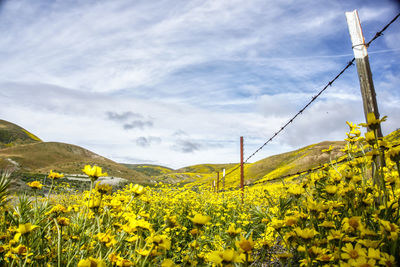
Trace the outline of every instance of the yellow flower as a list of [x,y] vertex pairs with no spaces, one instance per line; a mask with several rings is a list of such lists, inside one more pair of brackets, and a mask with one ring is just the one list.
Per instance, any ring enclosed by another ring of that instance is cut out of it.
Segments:
[[34,225],[31,224],[31,223],[28,223],[24,224],[19,224],[18,228],[16,230],[17,233],[16,234],[14,237],[14,241],[17,243],[21,235],[23,235],[29,233],[35,229],[39,227],[40,226]]
[[70,220],[68,218],[64,217],[58,217],[57,219],[57,223],[61,226],[68,226],[70,224]]
[[95,187],[95,191],[96,190],[101,194],[106,194],[111,192],[112,190],[112,186],[107,184],[103,184],[97,183]]
[[277,230],[285,226],[286,226],[286,225],[284,220],[276,219],[275,217],[271,219],[270,225],[271,227]]
[[290,227],[297,224],[298,220],[298,218],[294,216],[289,216],[285,218],[285,225]]
[[297,235],[298,236],[303,239],[305,239],[305,240],[314,238],[318,233],[315,229],[311,228],[308,228],[302,229],[298,227],[297,226],[294,230]]
[[146,240],[148,243],[152,243],[158,246],[156,247],[159,248],[163,250],[169,250],[171,246],[171,242],[169,238],[165,235],[154,235],[156,236],[151,236],[146,239]]
[[328,194],[334,194],[336,193],[338,189],[337,186],[333,185],[326,185],[325,189]]
[[392,267],[396,266],[396,264],[395,257],[392,255],[387,254],[389,253],[383,253],[385,252],[381,253],[381,261],[380,259],[379,263],[385,266]]
[[372,267],[376,266],[376,262],[375,259],[368,259],[364,257],[360,257],[355,260],[349,260],[349,264],[350,263],[350,261],[352,266],[361,267]]
[[165,258],[161,264],[161,267],[172,267],[176,266],[173,260],[168,258],[166,260]]
[[375,249],[379,247],[377,246],[379,246],[381,242],[380,240],[374,240],[364,239],[356,241],[366,247],[370,248],[374,248]]
[[64,177],[64,174],[59,174],[61,173],[53,172],[51,169],[50,172],[48,176],[48,178],[53,179],[59,179]]
[[[341,257],[343,259],[349,260],[353,260],[353,261],[359,258],[360,257],[366,257],[366,251],[365,249],[361,247],[361,245],[357,243],[353,248],[353,245],[350,243],[346,243],[344,247],[342,247],[343,254],[342,252]],[[351,264],[353,263],[348,262]]]
[[330,221],[324,221],[324,222],[318,225],[319,226],[327,228],[336,228],[334,222]]
[[108,232],[106,233],[99,233],[93,237],[97,238],[100,243],[104,243],[107,247],[111,247],[118,243],[117,242],[114,237],[114,236]]
[[[11,247],[10,251],[15,254],[20,255],[26,255],[28,253],[28,249],[25,245],[21,245],[21,244],[16,247],[15,248]],[[33,254],[31,253],[28,256]]]
[[382,224],[381,229],[382,231],[388,234],[388,238],[392,240],[396,240],[398,239],[398,235],[400,230],[398,225],[395,224],[388,221],[382,220],[380,220],[381,226]]
[[342,225],[343,229],[347,232],[353,232],[357,230],[359,230],[363,227],[361,221],[361,217],[359,216],[353,216],[355,217],[347,218],[347,217],[343,219]]
[[137,251],[135,252],[142,256],[146,256],[145,257],[150,255],[151,251],[151,249],[146,250],[144,249],[139,249],[134,251]]
[[400,146],[396,146],[398,147],[391,147],[387,153],[387,154],[390,158],[391,160],[395,162],[399,162],[400,160]]
[[67,208],[60,204],[56,204],[58,205],[53,206],[50,211],[46,212],[45,215],[51,215],[49,214],[55,213],[57,215],[61,213],[66,213],[68,211]]
[[128,266],[134,266],[134,263],[130,261],[119,256],[119,253],[117,256],[113,251],[108,257],[111,263],[113,263],[113,266],[119,266],[123,267]]
[[203,214],[196,213],[194,217],[193,218],[189,218],[194,224],[199,225],[204,225],[208,223],[211,219],[211,217],[206,215],[201,215]]
[[96,208],[100,207],[101,202],[101,198],[97,197],[93,197],[95,198],[90,199],[89,204],[89,208]]
[[136,184],[132,187],[131,185],[131,190],[134,194],[139,195],[143,194],[144,192],[144,187],[138,184]]
[[374,249],[370,247],[369,249],[368,247],[368,252],[367,257],[371,259],[380,260],[381,256],[380,258],[380,250],[378,249]]
[[93,167],[89,165],[85,165],[84,169],[81,170],[93,180],[97,180],[100,177],[109,175],[106,173],[102,173],[102,168],[95,165]]
[[369,131],[365,133],[365,141],[371,145],[373,145],[374,144],[376,139],[375,138],[375,132],[373,131]]
[[80,260],[77,266],[80,267],[106,267],[106,266],[105,262],[101,259],[97,259],[90,257],[89,258]]
[[237,262],[242,262],[242,258],[240,256],[235,250],[231,249],[227,249],[225,250],[221,250],[213,251],[206,256],[206,260],[213,263],[217,265],[221,265],[222,263],[227,264]]
[[239,241],[236,242],[236,245],[240,247],[243,251],[248,252],[249,252],[253,249],[255,244],[252,239],[252,236],[249,237],[249,239],[247,239],[242,236],[241,236]]
[[290,187],[287,191],[287,192],[296,196],[299,196],[305,193],[305,189],[303,187],[299,186],[294,186]]
[[28,186],[34,189],[41,189],[43,185],[38,181],[34,181],[26,184],[28,185]]
[[367,116],[367,123],[360,123],[359,125],[361,126],[371,128],[369,129],[374,130],[378,129],[379,126],[381,122],[386,121],[387,117],[388,116],[385,116],[381,119],[377,119],[374,113],[368,113]]
[[243,230],[240,228],[235,229],[235,224],[233,223],[231,223],[226,232],[230,235],[235,236],[233,235],[241,234],[239,233]]

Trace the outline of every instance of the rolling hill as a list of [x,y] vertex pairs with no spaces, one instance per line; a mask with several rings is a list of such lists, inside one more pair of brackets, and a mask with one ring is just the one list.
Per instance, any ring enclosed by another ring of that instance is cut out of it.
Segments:
[[146,165],[140,164],[130,164],[120,163],[123,165],[130,169],[131,169],[144,174],[148,176],[157,176],[172,172],[173,172],[173,169],[164,166],[149,164],[144,164]]
[[22,173],[25,172],[42,174],[46,174],[51,170],[55,170],[63,173],[72,174],[82,174],[81,169],[87,164],[96,165],[100,166],[111,176],[125,178],[132,181],[146,184],[153,183],[149,176],[129,168],[92,152],[79,146],[63,143],[55,142],[44,142],[36,136],[19,126],[0,119],[0,169],[12,169]]

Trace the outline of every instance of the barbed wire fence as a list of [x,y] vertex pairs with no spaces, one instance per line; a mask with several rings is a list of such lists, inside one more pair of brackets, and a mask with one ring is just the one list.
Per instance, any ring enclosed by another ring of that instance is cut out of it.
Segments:
[[[312,99],[292,117],[277,131],[264,143],[254,151],[251,155],[247,157],[243,164],[245,164],[273,140],[299,116],[302,115],[305,110],[315,101],[321,96],[321,94],[334,84],[350,67],[354,65],[355,58],[353,57],[339,72],[336,76],[332,79],[316,94],[311,98]],[[388,23],[379,31],[375,34],[373,38],[366,43],[365,46],[368,47],[377,39],[382,36],[385,31],[400,17],[400,13],[399,13]],[[302,173],[314,171],[322,168],[325,166],[319,166],[321,167],[314,168],[304,171],[293,174],[286,175],[275,178],[276,179],[281,179],[292,176],[301,174]],[[233,173],[240,168],[241,164],[240,163],[225,174],[224,179],[229,175]],[[346,160],[344,158],[342,162]]]

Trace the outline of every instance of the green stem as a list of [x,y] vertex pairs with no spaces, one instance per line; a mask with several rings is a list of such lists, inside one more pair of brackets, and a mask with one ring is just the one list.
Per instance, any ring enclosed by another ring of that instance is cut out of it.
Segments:
[[54,221],[57,229],[58,237],[57,251],[58,261],[58,265],[56,266],[61,267],[61,238],[62,238],[60,229],[58,224],[55,218],[53,219]]
[[52,183],[49,191],[47,199],[47,203],[45,204],[48,204],[49,200],[53,187],[54,183],[54,179],[52,179]]

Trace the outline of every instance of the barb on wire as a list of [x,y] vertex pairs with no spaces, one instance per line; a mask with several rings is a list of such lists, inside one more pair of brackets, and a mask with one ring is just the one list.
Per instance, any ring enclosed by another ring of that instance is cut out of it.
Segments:
[[370,44],[379,37],[382,36],[384,31],[393,23],[399,18],[400,14],[399,12],[388,24],[383,27],[381,31],[377,32],[373,38],[366,44],[366,45],[368,48]]

